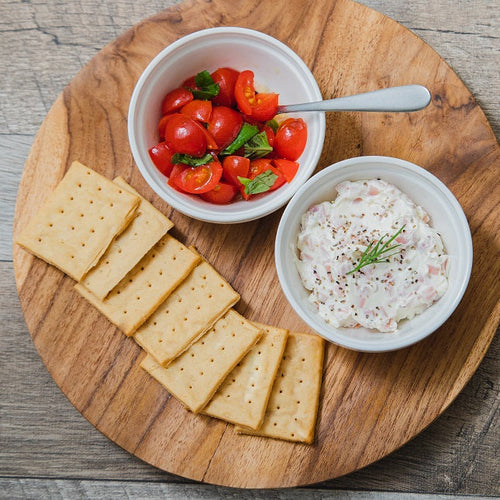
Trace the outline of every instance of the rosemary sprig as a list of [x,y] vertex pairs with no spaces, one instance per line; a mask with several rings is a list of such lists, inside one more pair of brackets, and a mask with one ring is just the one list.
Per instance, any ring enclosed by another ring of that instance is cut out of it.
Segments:
[[401,233],[405,226],[404,224],[390,239],[383,243],[383,239],[389,235],[387,233],[379,239],[377,243],[371,242],[367,247],[362,255],[358,265],[350,271],[346,273],[347,275],[355,272],[368,265],[384,262],[388,262],[389,257],[398,253],[397,251],[390,254],[386,254],[402,245],[398,244],[389,246],[397,237]]

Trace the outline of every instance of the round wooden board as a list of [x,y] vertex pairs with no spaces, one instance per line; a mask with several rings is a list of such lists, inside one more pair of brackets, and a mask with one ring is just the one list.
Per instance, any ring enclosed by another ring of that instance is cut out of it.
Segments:
[[201,481],[237,487],[286,487],[313,483],[346,474],[381,458],[411,439],[444,411],[472,375],[488,347],[499,320],[498,197],[499,147],[485,116],[464,85],[443,60],[419,38],[395,22],[374,11],[348,0],[213,1],[193,0],[163,12],[135,26],[98,53],[69,84],[46,117],[27,160],[17,199],[14,235],[24,226],[76,158],[110,178],[120,174],[175,222],[174,235],[187,244],[194,244],[243,297],[236,309],[248,318],[300,331],[310,331],[289,306],[281,291],[274,267],[273,243],[281,212],[257,221],[230,227],[196,222],[170,209],[149,189],[135,166],[128,146],[126,120],[129,100],[136,80],[153,56],[173,40],[201,28],[223,25],[243,26],[261,30],[285,42],[302,57],[314,73],[325,98],[411,83],[425,84],[434,95],[427,110],[411,114],[328,113],[326,142],[318,169],[345,158],[373,154],[399,157],[423,166],[445,182],[463,206],[473,233],[475,259],[469,288],[455,313],[440,330],[411,348],[384,354],[363,354],[328,345],[315,445],[309,446],[235,434],[231,425],[188,412],[138,366],[143,354],[133,340],[125,337],[73,290],[74,281],[14,245],[14,264],[21,305],[33,340],[51,375],[76,408],[107,437],[138,457],[166,471]]

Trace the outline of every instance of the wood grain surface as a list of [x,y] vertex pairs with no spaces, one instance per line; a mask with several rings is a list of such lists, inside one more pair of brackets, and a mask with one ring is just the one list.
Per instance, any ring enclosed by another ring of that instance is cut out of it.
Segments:
[[[192,228],[186,228],[186,232],[181,231],[180,234],[180,236],[189,237],[191,229]],[[459,382],[463,384],[463,381]],[[457,388],[453,388],[454,391]],[[364,152],[366,153],[364,154],[370,154],[368,153]],[[413,161],[418,161],[414,159]],[[272,286],[272,281],[270,283]],[[468,114],[465,115],[468,117]],[[271,32],[270,30],[271,34],[274,34]],[[299,53],[301,52],[297,49],[299,52]],[[324,88],[323,86],[323,90],[325,90]],[[466,212],[467,214],[467,209]],[[220,265],[219,268],[220,270]],[[308,62],[310,62],[309,60]],[[480,223],[479,225],[481,225]],[[469,216],[469,213],[468,214]]]

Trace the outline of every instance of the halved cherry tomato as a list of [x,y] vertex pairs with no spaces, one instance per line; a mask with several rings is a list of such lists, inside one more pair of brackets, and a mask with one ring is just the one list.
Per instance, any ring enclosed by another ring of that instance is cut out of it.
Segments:
[[214,106],[212,110],[212,115],[208,124],[208,130],[214,138],[218,146],[222,149],[229,145],[236,137],[242,125],[243,121],[242,115],[235,110],[225,106]]
[[165,115],[161,118],[159,123],[158,128],[159,135],[161,140],[164,140],[165,136],[165,130],[166,124],[171,118],[177,114],[178,113],[173,113],[175,114],[169,114]]
[[169,185],[176,190],[182,193],[186,192],[180,188],[171,180],[179,176],[182,171],[189,167],[183,164],[175,164],[172,170],[168,179],[167,184]]
[[202,156],[206,152],[207,146],[207,139],[205,134],[200,129],[202,126],[190,118],[179,113],[172,116],[166,124],[165,131],[165,141],[169,148],[179,153],[183,153],[198,157]]
[[281,123],[276,133],[274,144],[274,148],[279,157],[294,161],[298,159],[304,150],[307,140],[307,126],[303,119],[290,118]]
[[219,94],[213,98],[212,101],[214,105],[219,105],[231,107],[234,107],[236,102],[234,95],[234,90],[237,78],[238,78],[239,72],[231,68],[220,68],[211,74],[214,83],[219,83]]
[[185,88],[177,88],[167,94],[164,98],[162,104],[162,113],[163,115],[175,112],[176,111],[189,102],[193,100],[193,95],[190,91]]
[[174,172],[173,170],[168,182],[172,182],[183,191],[188,193],[197,194],[205,193],[212,190],[220,181],[222,174],[222,165],[217,161],[213,161],[204,165],[196,167],[187,167],[184,169]]
[[266,121],[272,119],[276,114],[278,103],[278,94],[272,93],[256,93],[254,85],[254,72],[247,70],[240,73],[237,79],[235,87],[235,96],[238,107],[242,113],[250,116],[259,121]]
[[223,178],[230,183],[238,188],[243,184],[238,180],[238,176],[247,178],[249,174],[250,163],[250,159],[240,156],[233,155],[225,157],[222,163],[223,171]]
[[285,178],[287,182],[291,182],[296,174],[299,167],[299,164],[295,161],[288,160],[284,159],[273,159],[272,162],[277,169],[282,173]]
[[207,141],[207,149],[210,150],[215,150],[219,149],[219,147],[216,142],[213,136],[212,135],[204,126],[197,122],[195,122],[205,136]]
[[174,152],[170,150],[165,142],[161,142],[149,149],[149,153],[152,160],[155,165],[161,173],[168,177],[170,174],[174,165],[170,162]]
[[181,87],[183,87],[189,89],[196,89],[198,88],[195,81],[195,76],[191,76],[183,82]]
[[201,194],[200,196],[206,201],[217,204],[225,204],[231,202],[235,196],[238,192],[238,188],[231,184],[219,182],[212,190]]
[[185,105],[181,108],[180,113],[184,114],[195,120],[207,123],[209,122],[212,111],[212,105],[211,101],[207,100],[200,100],[196,99],[191,101]]
[[264,125],[263,128],[263,130],[266,134],[268,142],[271,147],[273,147],[274,143],[275,135],[273,129],[268,125]]

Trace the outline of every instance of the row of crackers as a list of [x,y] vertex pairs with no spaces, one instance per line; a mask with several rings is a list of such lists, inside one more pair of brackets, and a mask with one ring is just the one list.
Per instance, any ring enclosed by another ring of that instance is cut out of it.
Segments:
[[324,345],[320,337],[299,333],[290,333],[284,329],[250,322],[232,308],[239,300],[239,295],[193,247],[189,248],[168,234],[173,223],[142,197],[120,177],[111,181],[78,162],[74,162],[54,191],[18,238],[17,243],[35,255],[57,267],[77,281],[76,290],[99,310],[127,336],[132,336],[147,354],[140,364],[187,408],[235,424],[237,432],[309,443],[313,441],[321,385]]

